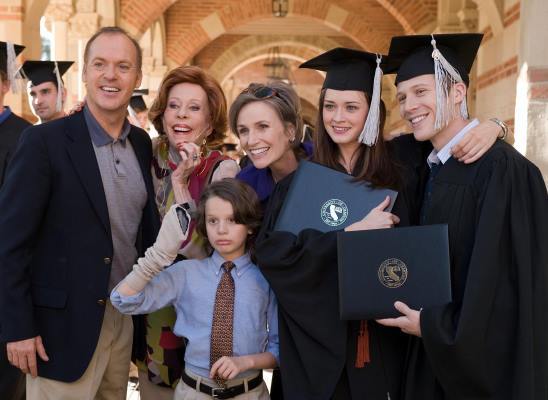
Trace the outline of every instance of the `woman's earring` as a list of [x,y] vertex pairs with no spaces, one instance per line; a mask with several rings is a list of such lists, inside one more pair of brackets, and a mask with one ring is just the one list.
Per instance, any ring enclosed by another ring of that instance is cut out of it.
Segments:
[[206,155],[207,153],[207,142],[206,138],[204,138],[201,146],[200,147],[200,153],[201,151],[200,157],[202,157]]
[[290,139],[289,141],[291,145],[292,144],[295,142],[295,137],[291,138]]

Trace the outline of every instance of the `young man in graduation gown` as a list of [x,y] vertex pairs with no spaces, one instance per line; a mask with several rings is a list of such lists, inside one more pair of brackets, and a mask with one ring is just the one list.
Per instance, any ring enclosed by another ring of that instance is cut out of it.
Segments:
[[451,35],[393,37],[388,60],[397,71],[396,84],[401,116],[411,123],[416,140],[431,141],[434,149],[424,162],[430,172],[422,203],[421,224],[448,224],[451,260],[452,302],[442,306],[413,311],[399,301],[394,306],[402,313],[402,317],[379,321],[388,326],[396,326],[415,337],[408,355],[404,399],[440,400],[449,399],[548,399],[548,393],[548,259],[548,199],[545,184],[538,168],[503,141],[499,141],[478,161],[472,164],[463,164],[451,157],[449,151],[477,121],[468,119],[466,103],[468,76],[482,38],[482,34],[453,34]]
[[7,166],[12,156],[21,133],[30,123],[13,113],[9,107],[3,103],[5,96],[10,89],[10,85],[14,84],[13,71],[9,71],[8,66],[8,46],[13,46],[14,54],[17,55],[23,51],[24,46],[14,45],[4,42],[0,42],[0,189],[3,183]]
[[27,88],[28,99],[30,107],[33,113],[39,120],[37,124],[41,124],[56,119],[61,118],[65,116],[64,109],[67,93],[62,78],[63,74],[68,70],[73,63],[72,61],[42,61],[30,60],[25,62],[21,68],[23,77],[24,76],[28,79]]

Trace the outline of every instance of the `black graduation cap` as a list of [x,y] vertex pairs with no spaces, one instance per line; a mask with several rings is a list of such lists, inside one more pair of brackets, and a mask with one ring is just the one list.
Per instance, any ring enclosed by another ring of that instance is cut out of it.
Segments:
[[377,54],[353,49],[343,48],[335,48],[324,53],[300,65],[300,68],[314,69],[327,72],[323,87],[338,90],[358,90],[366,92],[371,96],[373,91],[373,84],[376,67]]
[[136,89],[135,91],[134,89],[132,96],[130,100],[130,106],[133,110],[135,112],[141,112],[147,110],[147,107],[145,102],[143,96],[149,94],[149,90],[147,89]]
[[356,90],[366,92],[371,100],[367,119],[363,129],[359,137],[359,141],[369,146],[373,146],[375,144],[379,134],[380,108],[380,97],[382,74],[381,66],[382,60],[382,55],[353,49],[343,48],[335,48],[324,53],[300,65],[300,68],[305,68],[318,70],[327,72],[322,89],[347,90]]
[[[462,33],[458,34],[445,34],[423,35],[401,36],[393,37],[390,46],[385,73],[397,73],[395,84],[424,74],[435,74],[435,66],[433,52],[436,47],[443,57],[459,74],[463,82],[468,85],[469,81],[468,77],[483,37],[482,33]],[[433,38],[435,42],[435,48],[432,42]]]
[[59,77],[66,73],[73,63],[72,61],[56,61],[58,62],[51,61],[29,60],[22,65],[21,69],[24,75],[32,86],[36,86],[46,82],[51,82],[58,86],[55,68],[57,63]]
[[[449,91],[452,83],[460,82],[469,85],[469,74],[483,37],[482,33],[463,33],[459,34],[441,34],[401,36],[392,38],[386,68],[387,73],[397,73],[395,85],[421,75],[433,74],[435,78],[436,102],[436,117],[434,127],[437,131],[445,127],[456,117],[454,107],[449,100]],[[460,116],[464,119],[468,119],[468,110],[466,98],[460,103]]]

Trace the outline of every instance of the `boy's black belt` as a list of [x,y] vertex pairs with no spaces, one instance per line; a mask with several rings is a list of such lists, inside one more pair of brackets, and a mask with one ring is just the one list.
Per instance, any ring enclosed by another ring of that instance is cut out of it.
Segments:
[[[211,396],[216,399],[229,399],[244,393],[246,392],[244,383],[237,385],[225,388],[217,388],[211,387],[203,383],[200,383],[198,390],[203,393]],[[251,379],[247,382],[248,391],[250,391],[261,385],[263,381],[262,372],[255,377]],[[181,380],[191,388],[196,389],[197,385],[197,380],[189,376],[183,370]]]

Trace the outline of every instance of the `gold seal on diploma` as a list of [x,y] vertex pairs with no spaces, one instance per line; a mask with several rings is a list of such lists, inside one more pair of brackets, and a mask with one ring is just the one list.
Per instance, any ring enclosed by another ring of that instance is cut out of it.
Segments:
[[378,278],[382,285],[388,288],[398,288],[404,285],[407,278],[408,272],[406,264],[402,261],[396,258],[390,258],[382,262],[378,270]]

